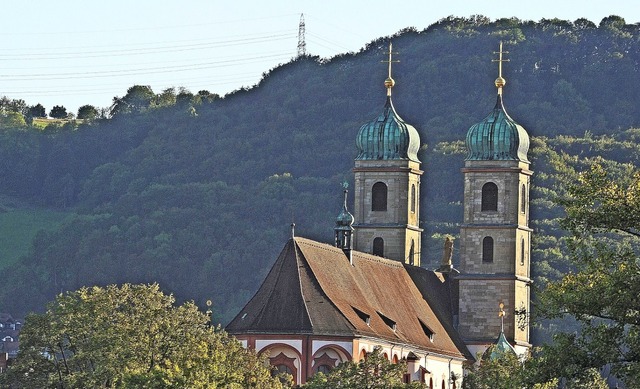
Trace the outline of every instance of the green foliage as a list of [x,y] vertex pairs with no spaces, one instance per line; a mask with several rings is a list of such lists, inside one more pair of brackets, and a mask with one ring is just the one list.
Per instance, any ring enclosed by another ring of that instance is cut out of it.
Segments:
[[403,384],[402,379],[403,375],[406,371],[406,363],[402,362],[397,364],[393,364],[386,358],[382,355],[381,348],[377,347],[366,357],[357,363],[348,360],[332,370],[326,375],[322,373],[317,373],[302,387],[308,389],[376,389],[427,388],[424,384],[419,383]]
[[7,112],[5,113],[0,113],[0,129],[4,129],[9,128],[13,129],[16,128],[22,128],[26,126],[26,122],[24,117],[21,113],[17,112]]
[[65,107],[60,105],[55,105],[51,110],[49,114],[50,117],[53,118],[58,119],[62,119],[67,118],[68,114],[66,109]]
[[27,106],[25,101],[21,99],[10,99],[6,96],[0,97],[0,113],[5,114],[9,112],[20,113],[18,114],[25,115],[27,112]]
[[64,220],[73,216],[71,214],[52,210],[32,208],[10,208],[8,209],[3,206],[0,215],[0,271],[16,264],[21,257],[27,255],[30,247],[37,234],[41,231],[49,231],[56,230],[62,224]]
[[487,357],[493,353],[493,345],[484,353],[485,357],[481,357],[479,364],[473,365],[468,369],[468,373],[465,377],[462,384],[462,389],[519,389],[525,387],[526,379],[526,370],[524,365],[514,353],[500,353],[497,359]]
[[[511,353],[501,353],[498,358],[487,358],[492,352],[491,346],[480,360],[479,364],[474,365],[469,368],[462,385],[462,389],[519,389],[523,388],[542,389],[558,389],[560,381],[564,384],[563,388],[584,389],[590,388],[607,389],[608,385],[597,369],[584,367],[576,370],[572,376],[561,379],[562,375],[555,365],[557,354],[552,355],[546,348],[542,349],[537,348],[533,350],[532,356],[522,359]],[[565,359],[576,357],[573,349],[563,349],[568,344],[558,343],[553,345],[570,357]]]
[[47,116],[45,108],[39,102],[38,104],[28,107],[27,116],[34,118],[43,118]]
[[567,196],[559,202],[565,207],[567,216],[561,224],[572,233],[568,246],[573,269],[557,281],[549,283],[547,290],[542,295],[541,306],[546,317],[560,317],[571,314],[582,327],[579,333],[563,333],[555,335],[554,344],[544,349],[544,356],[549,365],[549,370],[562,377],[574,378],[587,368],[600,368],[606,365],[610,366],[613,373],[624,379],[630,389],[640,381],[640,322],[638,317],[640,288],[640,263],[638,259],[640,211],[640,172],[632,166],[608,163],[608,168],[603,167],[605,161],[599,161],[579,175],[578,181],[569,186]]
[[16,388],[57,388],[61,387],[80,388],[210,388],[215,387],[281,389],[280,381],[272,377],[265,362],[220,329],[211,327],[207,316],[199,311],[192,302],[175,307],[173,296],[164,295],[157,285],[127,285],[116,286],[86,288],[60,295],[49,305],[46,313],[29,315],[21,332],[21,347],[17,358],[7,373],[0,378],[7,385]]
[[148,109],[155,95],[150,86],[134,85],[127,90],[127,94],[123,98],[114,97],[110,112],[111,116],[128,113],[138,113],[143,112]]
[[[214,298],[216,320],[227,322],[254,293],[289,234],[289,223],[296,222],[296,234],[330,243],[333,224],[341,203],[340,182],[353,178],[354,138],[361,124],[378,116],[386,98],[380,83],[387,76],[381,64],[389,37],[377,39],[361,51],[326,59],[303,57],[269,71],[255,88],[240,90],[223,97],[203,90],[195,94],[179,88],[156,92],[146,85],[133,85],[123,97],[116,97],[107,120],[104,115],[90,124],[33,120],[34,129],[6,129],[0,133],[0,192],[40,206],[77,212],[79,216],[51,232],[40,234],[21,250],[31,252],[6,273],[0,288],[0,302],[17,317],[41,308],[61,290],[73,290],[88,284],[159,281],[180,300],[195,298],[199,303]],[[424,163],[421,223],[426,236],[458,235],[462,211],[464,132],[491,110],[494,102],[496,69],[490,60],[499,38],[507,41],[510,62],[505,65],[505,103],[510,114],[533,135],[530,155],[533,165],[531,224],[535,231],[532,271],[538,286],[555,279],[570,268],[561,249],[567,242],[558,223],[564,212],[550,200],[564,194],[559,182],[566,182],[596,154],[608,161],[640,161],[639,130],[622,132],[616,129],[640,125],[640,90],[638,25],[602,29],[585,20],[572,22],[550,19],[535,23],[511,18],[492,21],[483,16],[444,19],[423,31],[407,29],[393,36],[393,43],[403,56],[395,71],[394,103],[398,113],[421,132],[420,158]],[[424,267],[438,267],[442,254],[442,239],[425,239],[421,249]],[[7,98],[5,106],[22,105]]]
[[95,106],[91,105],[84,105],[78,108],[77,117],[77,119],[88,120],[92,120],[96,119],[99,115],[98,109]]

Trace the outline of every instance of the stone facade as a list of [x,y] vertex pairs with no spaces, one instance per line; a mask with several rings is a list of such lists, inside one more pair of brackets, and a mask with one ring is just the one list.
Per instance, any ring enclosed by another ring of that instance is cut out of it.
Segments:
[[[375,238],[382,238],[384,245],[384,257],[420,266],[421,229],[419,225],[420,178],[423,173],[420,169],[420,163],[408,160],[384,160],[380,161],[356,160],[355,172],[355,201],[354,214],[356,222],[353,226],[355,230],[354,237],[354,248],[359,251],[374,253],[373,243]],[[373,186],[379,182],[384,183],[387,188],[386,210],[381,211],[373,210]]]
[[[516,311],[530,312],[530,258],[531,230],[528,225],[529,217],[529,190],[531,173],[528,162],[516,161],[466,161],[462,171],[464,175],[464,221],[461,227],[460,245],[459,306],[459,331],[467,344],[480,351],[494,343],[501,331],[501,320],[498,315],[499,303],[503,303],[506,314],[504,321],[504,334],[510,342],[524,349],[529,347],[529,333],[526,318],[516,315]],[[497,205],[495,209],[483,210],[483,187],[488,183],[493,183],[497,188]],[[490,240],[490,246],[485,245],[485,239]]]

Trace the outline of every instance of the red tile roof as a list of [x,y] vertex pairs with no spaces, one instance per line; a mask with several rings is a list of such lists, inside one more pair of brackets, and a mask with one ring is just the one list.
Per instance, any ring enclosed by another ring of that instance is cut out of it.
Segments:
[[[226,330],[233,334],[265,333],[274,334],[302,334],[376,337],[394,342],[410,344],[423,350],[450,356],[469,359],[469,354],[453,328],[445,310],[431,305],[423,295],[430,289],[429,282],[438,278],[414,276],[413,280],[407,268],[399,262],[356,251],[352,252],[353,266],[341,249],[325,244],[297,237],[288,242],[257,293],[228,325]],[[434,287],[432,299],[450,299],[449,295],[443,296],[442,288]],[[434,273],[423,269],[412,267],[412,273]],[[414,278],[419,282],[426,279],[419,289]],[[433,337],[429,337],[428,332],[433,332]]]

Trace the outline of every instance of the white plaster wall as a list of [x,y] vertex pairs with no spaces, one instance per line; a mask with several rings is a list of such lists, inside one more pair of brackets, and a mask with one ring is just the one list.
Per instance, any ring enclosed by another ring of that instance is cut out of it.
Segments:
[[290,346],[296,350],[302,355],[302,340],[282,339],[271,339],[269,340],[256,340],[256,350],[259,354],[265,347],[271,346],[270,345],[279,343],[280,344],[284,344]]
[[312,343],[312,354],[314,354],[321,348],[327,346],[331,346],[335,345],[344,348],[347,352],[351,352],[351,351],[353,347],[353,343],[351,342],[344,342],[326,341],[314,340]]

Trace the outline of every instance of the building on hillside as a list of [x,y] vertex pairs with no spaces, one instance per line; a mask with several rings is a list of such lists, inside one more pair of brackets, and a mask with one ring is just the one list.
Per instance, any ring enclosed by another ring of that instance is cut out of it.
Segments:
[[5,313],[0,313],[0,373],[5,372],[8,365],[10,364],[10,360],[16,358],[19,348],[19,334],[22,326],[22,322],[13,318],[11,314]]
[[[502,90],[505,84],[501,74],[502,45],[499,52],[498,103],[489,116],[469,129],[467,137],[468,156],[464,167],[464,220],[461,226],[460,271],[452,267],[452,240],[446,240],[442,264],[436,272],[420,267],[421,228],[419,215],[421,164],[417,155],[421,141],[415,128],[401,119],[392,105],[391,45],[389,51],[389,75],[385,82],[387,97],[381,115],[361,127],[356,139],[358,154],[355,163],[355,219],[347,209],[346,187],[343,207],[336,221],[334,245],[316,242],[292,235],[255,295],[225,328],[246,346],[268,355],[270,363],[279,371],[291,373],[296,384],[304,384],[312,374],[328,371],[343,361],[359,361],[377,346],[390,361],[406,360],[408,367],[404,380],[425,382],[429,388],[447,389],[460,388],[464,366],[492,344],[515,344],[521,354],[528,349],[528,325],[517,327],[515,309],[529,310],[529,262],[528,193],[529,187],[528,134],[507,115],[502,104]],[[507,319],[503,327],[500,313],[504,307]]]

